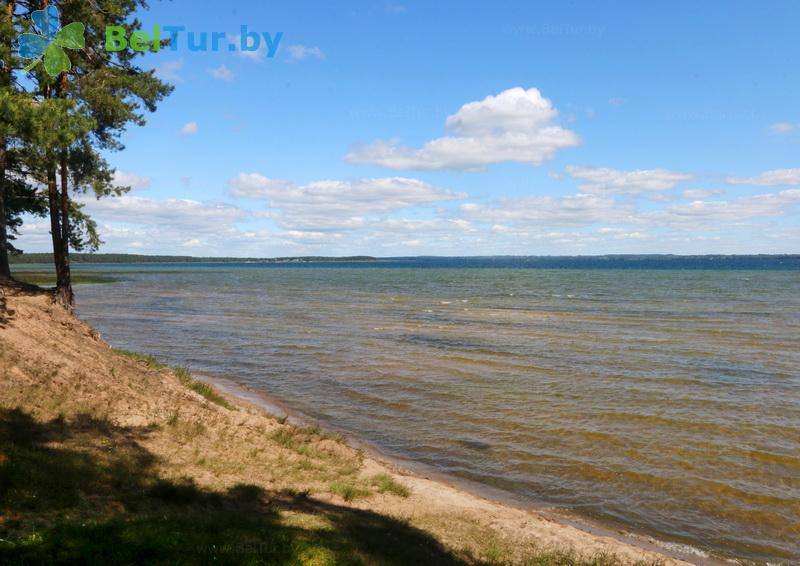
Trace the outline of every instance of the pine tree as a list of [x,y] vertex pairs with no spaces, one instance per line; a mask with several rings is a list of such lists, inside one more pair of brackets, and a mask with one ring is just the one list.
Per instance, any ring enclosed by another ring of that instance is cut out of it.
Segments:
[[83,48],[69,51],[70,66],[53,79],[41,65],[35,65],[28,73],[37,86],[30,94],[35,103],[27,122],[25,160],[34,176],[46,189],[57,281],[56,298],[70,308],[73,300],[69,261],[69,250],[96,249],[100,242],[94,222],[83,213],[71,195],[90,191],[98,198],[122,193],[127,189],[112,186],[113,171],[100,155],[100,151],[118,151],[124,148],[120,138],[130,124],[145,125],[144,111],[155,111],[158,103],[172,91],[172,87],[156,78],[154,72],[137,67],[135,59],[143,53],[130,50],[111,52],[105,51],[105,28],[110,25],[124,26],[131,34],[142,26],[133,16],[137,9],[146,7],[146,0],[63,0],[59,2],[18,0],[17,4],[29,12],[35,9],[47,9],[50,4],[57,7],[63,23],[82,22],[85,27]]
[[[4,119],[0,125],[0,279],[10,278],[10,272],[8,256],[9,246],[9,221],[11,217],[10,208],[7,204],[11,193],[7,186],[7,157],[11,125]],[[6,117],[11,109],[11,102],[4,97],[11,94],[12,76],[12,49],[15,32],[14,18],[15,2],[7,1],[2,7],[0,27],[0,72],[0,96],[4,96],[1,108],[2,116]]]
[[23,24],[30,16],[27,6],[17,1],[0,2],[0,279],[9,277],[8,254],[18,252],[12,244],[22,224],[21,214],[40,216],[46,215],[45,203],[28,173],[27,163],[23,156],[27,142],[23,139],[24,124],[28,123],[30,116],[25,114],[31,110],[30,95],[15,82],[14,70],[19,68],[20,63],[14,52],[14,43]]

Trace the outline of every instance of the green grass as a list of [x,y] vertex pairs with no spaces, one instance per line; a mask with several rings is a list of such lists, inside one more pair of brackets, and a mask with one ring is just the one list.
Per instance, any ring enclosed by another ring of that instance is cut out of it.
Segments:
[[284,426],[274,432],[271,437],[274,441],[283,447],[307,458],[315,458],[320,456],[319,452],[313,444],[313,442],[327,438],[314,430],[318,429],[312,427]]
[[142,362],[152,369],[162,369],[167,367],[167,366],[158,361],[155,357],[149,355],[122,349],[118,349],[114,348],[113,351],[118,354],[138,362]]
[[371,490],[357,481],[339,480],[331,483],[330,488],[331,493],[339,496],[343,499],[348,502],[358,498],[362,498],[371,495]]
[[372,476],[369,480],[369,484],[373,487],[380,493],[389,493],[403,497],[407,497],[411,494],[409,488],[397,482],[389,474],[383,473]]
[[[236,410],[228,401],[208,384],[193,378],[190,372],[184,368],[175,368],[174,371],[176,377],[184,386],[196,392],[208,400],[229,410]],[[151,369],[163,369],[169,367],[160,362],[153,356],[136,352],[120,349],[114,349],[115,353],[136,361],[144,363]]]
[[[26,283],[42,286],[55,286],[56,282],[56,278],[55,274],[44,272],[14,272],[13,277],[19,281]],[[72,285],[110,283],[116,282],[119,280],[108,276],[86,273],[72,273]]]
[[285,448],[292,450],[296,448],[297,441],[294,433],[291,429],[283,428],[278,430],[273,433],[271,438],[277,443]]
[[384,473],[379,473],[366,480],[348,479],[340,479],[332,482],[329,487],[330,492],[341,497],[346,501],[351,501],[355,499],[367,497],[373,494],[373,490],[379,493],[389,493],[403,497],[408,497],[411,491],[405,486],[397,482],[388,474]]
[[196,392],[208,400],[229,410],[234,410],[234,407],[223,397],[218,393],[208,384],[194,379],[189,371],[184,368],[175,368],[175,375],[182,384],[191,390]]

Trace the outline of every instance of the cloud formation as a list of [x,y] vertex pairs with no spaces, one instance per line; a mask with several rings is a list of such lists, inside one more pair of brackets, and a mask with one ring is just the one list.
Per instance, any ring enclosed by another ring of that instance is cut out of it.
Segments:
[[181,199],[155,199],[126,195],[120,197],[97,199],[83,198],[86,212],[98,221],[103,240],[108,244],[103,247],[109,251],[135,251],[141,253],[190,253],[198,255],[216,255],[236,249],[243,253],[253,253],[266,242],[271,240],[272,234],[267,231],[250,231],[239,228],[238,224],[248,218],[247,212],[229,204]]
[[415,169],[422,170],[445,169],[480,169],[492,164],[510,161],[539,165],[553,158],[560,149],[575,146],[582,143],[578,135],[555,124],[558,113],[550,101],[542,96],[538,89],[516,87],[478,101],[467,103],[446,119],[446,127],[453,135],[430,140],[418,149],[402,146],[397,140],[381,141],[355,147],[346,155],[346,159],[353,163],[378,165],[393,169]]
[[692,176],[688,174],[660,169],[626,171],[602,168],[567,166],[565,171],[572,177],[580,180],[579,188],[583,193],[602,194],[621,194],[636,195],[641,193],[662,191],[672,189],[679,183],[690,180]]
[[156,66],[154,70],[157,77],[165,81],[177,83],[184,82],[181,73],[183,66],[183,60],[175,60],[173,61],[166,61]]
[[791,189],[775,193],[770,193],[738,198],[727,201],[711,201],[697,200],[687,204],[674,205],[663,211],[642,215],[643,220],[657,220],[661,219],[693,222],[704,221],[740,221],[766,217],[781,216],[790,212],[800,204],[800,189]]
[[706,198],[722,194],[723,191],[716,189],[691,189],[683,191],[682,196],[686,199],[697,200]]
[[198,133],[199,129],[197,122],[191,121],[182,126],[179,132],[182,136],[192,136]]
[[319,47],[310,47],[298,44],[294,45],[290,45],[286,48],[289,54],[288,58],[288,62],[295,62],[310,58],[320,60],[325,60],[325,55]]
[[214,68],[208,70],[209,75],[216,79],[229,82],[233,80],[235,76],[234,72],[227,67],[227,66],[223,64],[218,67]]
[[796,124],[787,122],[777,122],[769,125],[769,129],[774,133],[780,135],[787,134],[800,129],[800,124]]
[[781,169],[765,171],[759,175],[751,177],[727,177],[727,183],[735,185],[777,186],[785,186],[800,185],[800,168],[793,168],[789,169]]
[[634,209],[631,204],[620,203],[609,197],[585,194],[562,197],[543,196],[501,199],[493,203],[483,205],[472,203],[463,204],[460,209],[461,217],[474,222],[492,223],[501,226],[510,226],[528,228],[536,228],[542,226],[585,225],[599,223],[625,224],[634,222]]
[[112,183],[116,187],[127,187],[133,190],[142,190],[150,188],[151,184],[151,179],[137,174],[120,170],[116,170],[114,173]]
[[335,180],[325,180],[299,185],[289,181],[272,179],[257,173],[243,173],[229,181],[229,192],[232,196],[263,200],[273,212],[268,215],[287,229],[310,230],[353,229],[365,226],[368,222],[368,218],[410,208],[427,207],[446,201],[463,198],[467,195],[432,186],[413,178],[395,177],[343,181]]
[[[243,173],[228,181],[228,194],[243,201],[235,204],[179,199],[158,199],[135,196],[102,199],[82,198],[88,212],[98,221],[107,251],[138,251],[142,253],[190,253],[194,255],[225,255],[258,256],[306,254],[341,255],[364,253],[379,255],[435,254],[640,253],[741,253],[792,252],[800,234],[794,227],[800,212],[800,188],[723,199],[717,189],[689,189],[680,194],[686,200],[665,204],[630,198],[627,192],[584,192],[563,196],[524,196],[483,201],[466,200],[468,195],[405,177],[345,180],[325,180],[302,184],[270,178],[257,173]],[[48,224],[33,220],[25,225],[21,245],[26,249],[46,250],[49,245]],[[129,173],[129,181],[144,178]]]

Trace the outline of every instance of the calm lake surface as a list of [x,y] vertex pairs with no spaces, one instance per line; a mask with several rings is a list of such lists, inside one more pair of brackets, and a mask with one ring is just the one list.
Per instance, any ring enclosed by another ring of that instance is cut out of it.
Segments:
[[154,354],[162,360],[212,376],[225,377],[265,393],[306,414],[377,445],[388,454],[413,459],[446,473],[502,489],[522,501],[543,502],[720,555],[775,562],[800,562],[800,271],[687,270],[521,269],[410,261],[361,265],[143,265],[78,267],[117,275],[121,282],[77,287],[78,312],[113,345]]

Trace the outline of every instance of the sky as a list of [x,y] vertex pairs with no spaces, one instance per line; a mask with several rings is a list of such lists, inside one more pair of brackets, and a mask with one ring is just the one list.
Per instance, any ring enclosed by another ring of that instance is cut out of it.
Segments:
[[[140,17],[145,27],[178,25],[196,33],[225,32],[234,42],[244,24],[251,32],[283,33],[271,58],[267,51],[191,51],[183,34],[175,48],[145,55],[139,62],[176,87],[144,126],[126,131],[123,151],[107,154],[119,185],[132,187],[125,197],[82,200],[102,231],[102,252],[210,256],[268,257],[294,255],[576,255],[626,253],[800,253],[800,4],[793,1],[606,1],[459,1],[366,0],[327,2],[155,0]],[[49,250],[49,225],[45,219],[27,219],[18,247],[30,252]]]

